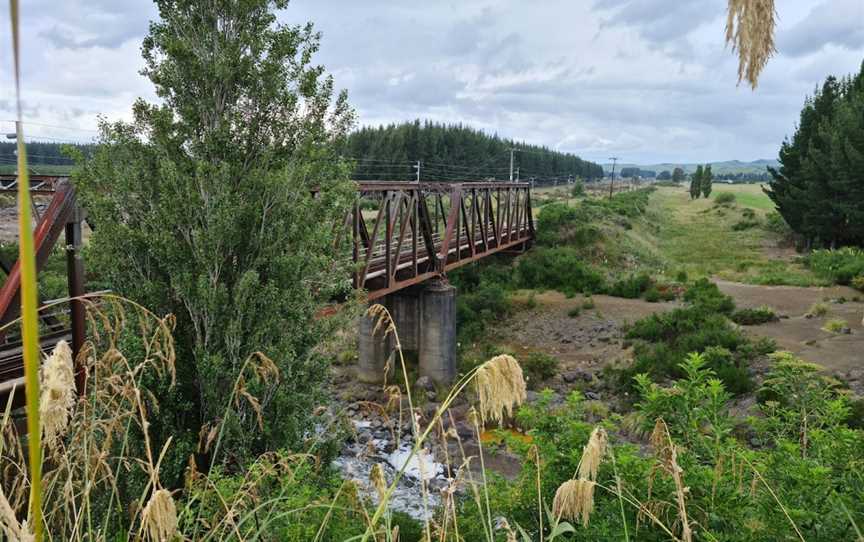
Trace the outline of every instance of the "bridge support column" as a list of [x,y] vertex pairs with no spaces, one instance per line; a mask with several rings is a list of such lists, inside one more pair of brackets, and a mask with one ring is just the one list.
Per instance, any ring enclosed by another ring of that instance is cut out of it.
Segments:
[[[392,350],[393,342],[391,337],[384,337],[383,329],[373,333],[375,329],[377,318],[368,317],[365,312],[359,317],[358,336],[358,377],[360,381],[367,383],[382,383],[385,379],[385,369],[388,358]],[[387,306],[386,298],[379,301]]]
[[410,287],[387,295],[387,307],[390,308],[396,326],[403,351],[419,351],[422,323],[421,307],[423,288]]
[[420,374],[429,377],[437,384],[448,385],[452,382],[456,375],[456,288],[452,286],[444,279],[436,279],[429,282],[424,288],[420,305],[419,370]]

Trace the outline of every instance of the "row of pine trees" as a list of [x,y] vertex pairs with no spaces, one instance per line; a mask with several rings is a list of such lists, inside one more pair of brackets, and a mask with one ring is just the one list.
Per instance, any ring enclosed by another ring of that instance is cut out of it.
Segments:
[[416,120],[411,122],[374,127],[364,127],[352,133],[346,141],[343,155],[354,159],[356,163],[354,178],[358,180],[383,180],[404,181],[416,179],[416,162],[420,161],[420,178],[424,181],[466,181],[492,179],[501,180],[510,179],[510,148],[516,149],[513,154],[514,178],[517,171],[520,180],[534,179],[538,182],[581,178],[586,180],[602,178],[603,174],[602,166],[582,159],[575,155],[501,138],[460,124],[452,125]]
[[864,63],[856,76],[839,79],[832,76],[806,100],[796,132],[784,142],[779,153],[779,169],[769,168],[772,177],[766,192],[776,204],[779,212],[794,231],[802,236],[808,245],[814,247],[828,247],[864,244]]

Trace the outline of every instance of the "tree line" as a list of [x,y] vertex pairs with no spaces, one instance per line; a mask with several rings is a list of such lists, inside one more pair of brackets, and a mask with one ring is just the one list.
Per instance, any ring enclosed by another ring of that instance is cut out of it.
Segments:
[[779,152],[779,169],[769,168],[771,178],[766,192],[792,230],[801,235],[809,246],[822,246],[861,245],[864,241],[864,63],[858,74],[840,79],[830,76],[805,102],[795,134],[784,141]]
[[[63,143],[36,141],[30,141],[26,143],[26,147],[29,163],[35,165],[43,164],[48,165],[71,165],[73,162],[67,150],[63,150],[67,147],[82,153],[89,156],[95,146],[91,144]],[[14,164],[17,159],[15,154],[16,144],[14,141],[4,141],[0,143],[0,163],[5,164]]]
[[425,181],[500,180],[510,179],[510,149],[514,149],[513,157],[514,179],[527,180],[532,178],[539,182],[573,178],[594,179],[603,177],[603,166],[582,159],[573,154],[558,152],[542,146],[531,145],[503,138],[460,124],[446,124],[417,120],[410,122],[373,127],[364,127],[350,134],[343,149],[343,155],[356,161],[353,175],[356,180],[383,180],[404,181],[416,179],[416,162],[420,161],[420,178]]

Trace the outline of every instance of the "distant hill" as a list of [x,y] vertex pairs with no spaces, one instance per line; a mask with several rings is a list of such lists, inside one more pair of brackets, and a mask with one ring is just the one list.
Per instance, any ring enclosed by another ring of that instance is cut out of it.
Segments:
[[[712,168],[712,172],[716,175],[734,174],[753,174],[758,175],[766,173],[766,167],[778,167],[778,162],[773,159],[761,159],[748,162],[734,160],[714,162],[706,162],[711,164]],[[676,167],[681,167],[687,174],[695,172],[698,163],[674,163],[644,164],[618,163],[615,170],[620,172],[622,168],[631,167],[636,167],[643,170],[650,170],[654,171],[658,174],[665,170],[672,172]],[[613,164],[603,164],[604,171],[610,172]]]

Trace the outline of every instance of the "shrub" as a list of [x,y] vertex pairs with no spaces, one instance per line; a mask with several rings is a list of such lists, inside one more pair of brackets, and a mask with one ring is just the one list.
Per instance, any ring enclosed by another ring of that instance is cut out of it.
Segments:
[[697,281],[686,290],[684,296],[684,300],[696,306],[704,308],[707,312],[716,312],[724,314],[731,314],[735,308],[734,302],[730,296],[723,294],[715,284],[704,278]]
[[848,329],[848,321],[841,319],[831,319],[826,322],[822,329],[828,332],[833,333],[840,333],[847,329]]
[[613,296],[634,299],[639,297],[652,286],[652,281],[650,277],[647,273],[638,273],[640,274],[631,275],[614,283],[608,290],[607,293]]
[[644,297],[645,301],[654,303],[660,301],[661,297],[660,291],[658,290],[656,286],[651,286],[645,293]]
[[864,291],[864,275],[858,275],[852,279],[850,285],[854,288],[860,291]]
[[590,310],[595,308],[595,303],[592,297],[590,296],[585,296],[585,297],[582,304],[582,309],[586,310]]
[[589,293],[601,291],[605,282],[601,273],[586,263],[575,249],[568,247],[544,248],[539,247],[519,259],[516,272],[518,285],[525,288],[547,288],[565,292],[567,291]]
[[733,326],[727,317],[735,308],[734,303],[729,296],[722,294],[716,285],[702,278],[685,291],[685,299],[690,305],[664,313],[656,313],[635,322],[627,332],[626,339],[636,341],[634,348],[635,359],[631,366],[620,371],[618,383],[626,388],[633,386],[632,377],[636,374],[645,373],[655,379],[678,378],[684,376],[679,365],[688,353],[704,353],[707,364],[722,381],[728,390],[738,395],[752,389],[753,384],[748,368],[749,363],[757,357],[775,349],[772,341],[753,341]]
[[770,307],[762,306],[764,307],[739,309],[732,313],[730,318],[735,322],[741,325],[756,325],[779,320],[776,314]]
[[686,284],[688,280],[688,275],[686,271],[687,270],[679,270],[676,275],[676,281],[682,284]]
[[549,246],[569,246],[580,248],[588,246],[598,241],[601,237],[601,233],[596,224],[596,213],[592,212],[590,207],[581,205],[569,206],[565,203],[550,203],[542,208],[537,219],[537,239],[538,245]]
[[570,192],[573,197],[581,197],[585,195],[585,189],[584,182],[580,180],[577,180],[572,187]]
[[714,198],[715,204],[722,205],[728,205],[736,203],[736,197],[734,193],[728,192],[718,192]]
[[840,284],[849,284],[856,277],[864,274],[864,250],[851,247],[845,247],[840,249],[830,250],[815,250],[806,259],[807,265],[818,277]]
[[581,308],[577,306],[572,308],[568,310],[567,314],[569,318],[574,318],[578,317],[581,313]]
[[760,226],[761,222],[755,219],[744,219],[739,221],[732,225],[732,231],[742,231],[754,228]]
[[822,317],[826,316],[829,310],[828,304],[823,302],[817,302],[812,304],[807,314],[814,317]]
[[559,360],[553,356],[540,352],[533,352],[522,360],[522,369],[526,379],[527,385],[533,389],[537,389],[537,387],[541,382],[549,379],[557,374],[559,365]]

